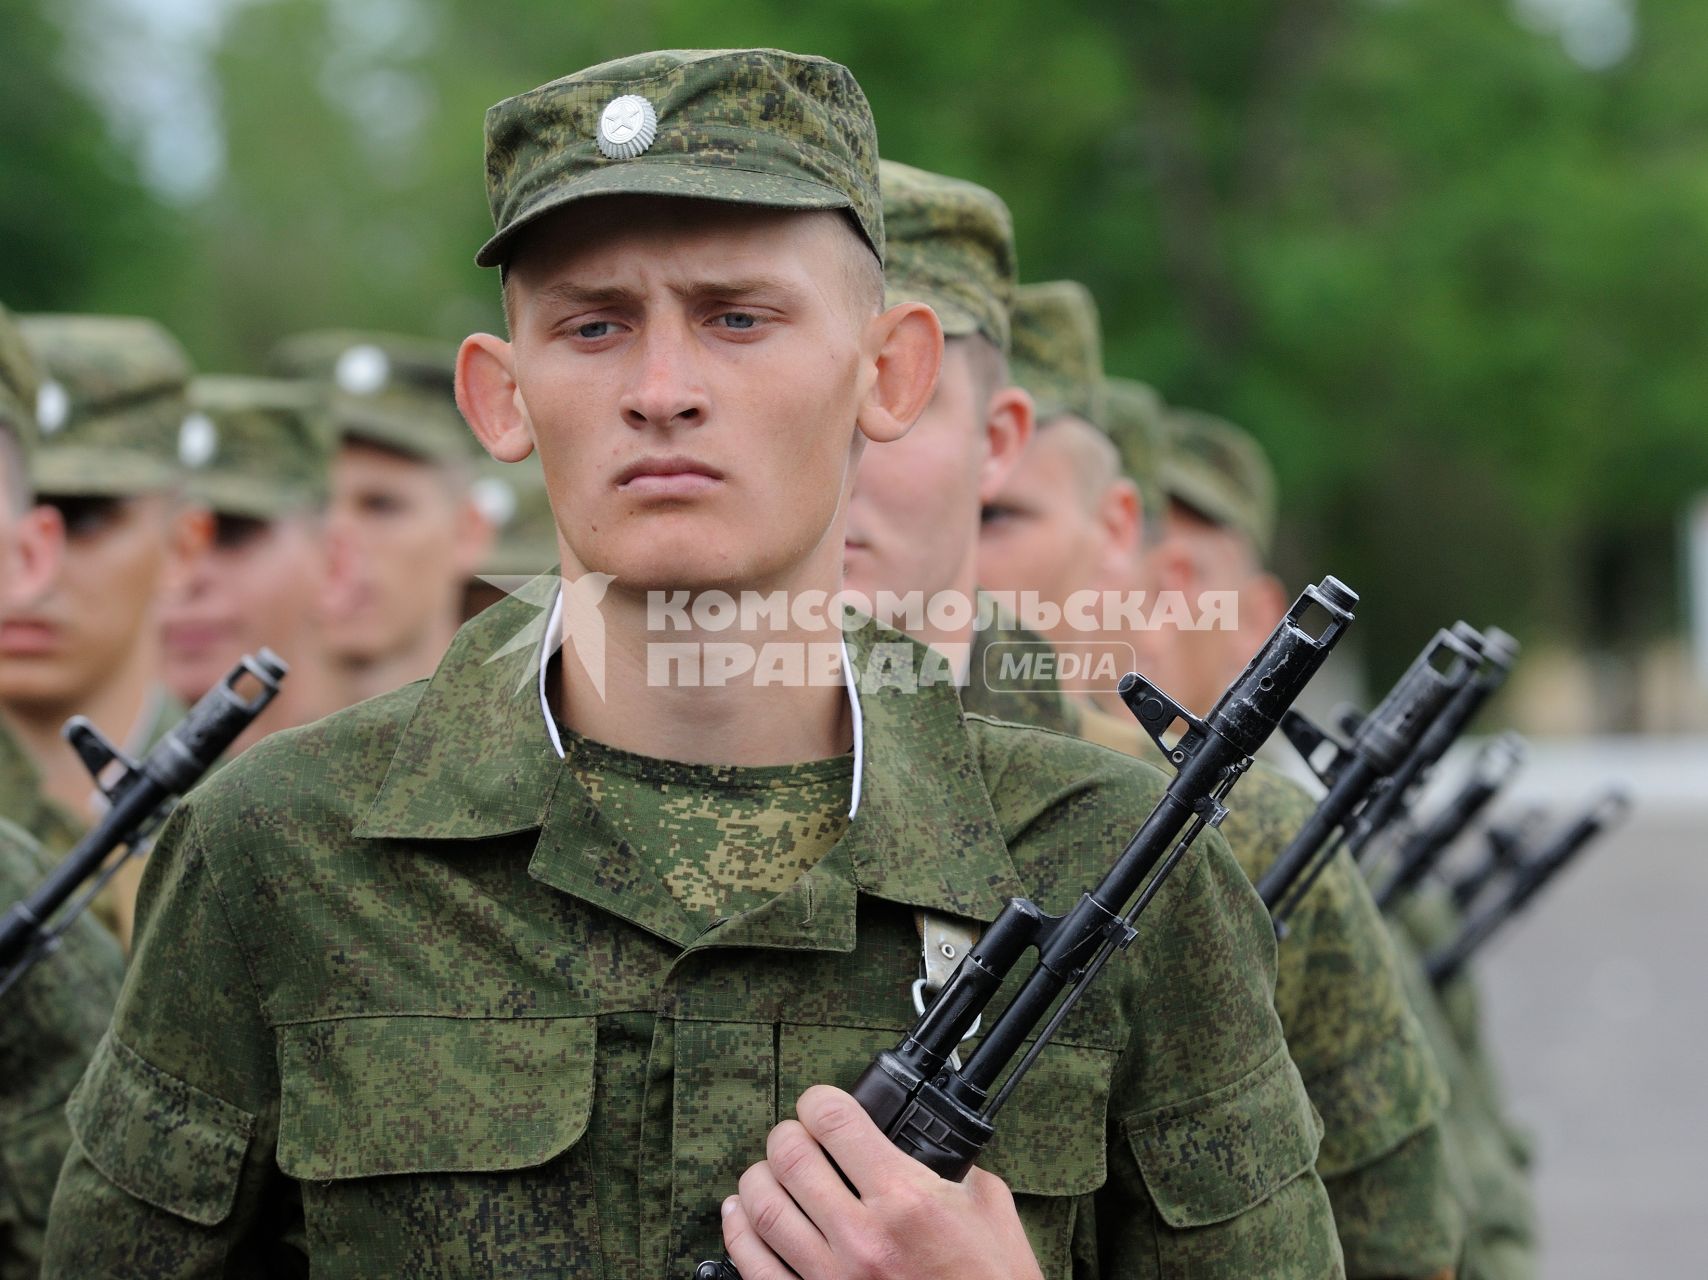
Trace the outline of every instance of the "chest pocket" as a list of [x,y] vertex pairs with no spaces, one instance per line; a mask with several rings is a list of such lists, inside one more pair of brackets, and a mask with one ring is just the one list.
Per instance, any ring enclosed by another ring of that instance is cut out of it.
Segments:
[[[1095,1193],[1105,1183],[1110,1087],[1118,1053],[1111,1049],[1055,1042],[1048,1044],[997,1119],[996,1132],[977,1164],[1004,1179],[1015,1194],[1017,1206],[1044,1275],[1052,1280],[1072,1275],[1071,1245],[1079,1198]],[[879,1049],[894,1046],[901,1030],[786,1025],[780,1029],[778,1101],[783,1114],[792,1114],[793,1102],[810,1084],[831,1083],[847,1089]]]
[[280,1028],[281,1109],[278,1166],[302,1184],[305,1224],[318,1275],[353,1276],[460,1277],[558,1274],[597,1277],[600,1270],[593,1170],[584,1138],[592,1111],[597,1026],[593,1018],[467,1019],[428,1016],[382,1016],[305,1024]]

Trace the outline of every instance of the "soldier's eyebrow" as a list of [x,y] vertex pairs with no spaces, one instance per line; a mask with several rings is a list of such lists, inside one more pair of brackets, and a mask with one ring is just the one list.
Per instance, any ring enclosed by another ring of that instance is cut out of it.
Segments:
[[629,304],[638,301],[638,296],[634,291],[618,285],[594,286],[578,284],[570,281],[563,281],[541,287],[536,294],[539,301],[549,306],[569,308],[607,306]]
[[671,286],[671,292],[677,297],[687,299],[716,299],[728,301],[769,299],[784,301],[797,297],[799,290],[781,278],[773,276],[746,276],[748,277],[712,278]]

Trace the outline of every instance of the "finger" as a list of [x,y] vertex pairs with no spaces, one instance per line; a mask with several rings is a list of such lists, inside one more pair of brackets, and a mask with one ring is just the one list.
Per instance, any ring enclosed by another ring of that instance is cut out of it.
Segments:
[[768,1134],[765,1166],[821,1235],[834,1245],[860,1229],[867,1214],[860,1202],[819,1144],[801,1123],[785,1120]]
[[739,1197],[732,1196],[726,1199],[722,1207],[723,1217],[722,1227],[725,1248],[728,1258],[744,1280],[798,1280],[795,1274],[775,1254],[754,1229],[741,1204]]
[[937,1180],[937,1176],[893,1145],[859,1104],[846,1092],[831,1086],[814,1085],[797,1101],[796,1114],[804,1127],[848,1178],[857,1192],[864,1195],[895,1180],[915,1184]]
[[763,1162],[750,1167],[740,1178],[738,1202],[748,1222],[767,1247],[796,1273],[807,1275],[827,1274],[832,1259],[831,1250],[820,1230],[779,1182],[769,1164]]

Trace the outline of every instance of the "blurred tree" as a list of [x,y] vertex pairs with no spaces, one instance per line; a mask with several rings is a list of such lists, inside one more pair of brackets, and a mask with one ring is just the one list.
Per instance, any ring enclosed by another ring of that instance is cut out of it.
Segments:
[[215,59],[229,159],[213,194],[169,228],[196,246],[188,258],[161,247],[139,268],[155,206],[107,151],[91,113],[63,88],[46,0],[29,0],[0,19],[26,52],[1,92],[2,157],[32,145],[47,199],[0,184],[0,224],[28,249],[0,267],[0,282],[32,298],[110,272],[184,334],[208,364],[251,366],[283,332],[328,323],[385,325],[451,336],[499,324],[495,280],[469,261],[488,224],[480,182],[480,117],[487,104],[581,66],[642,48],[765,44],[818,51],[853,66],[873,103],[886,154],[990,184],[1014,207],[1024,275],[1087,280],[1105,311],[1110,367],[1248,425],[1275,453],[1287,498],[1282,567],[1297,578],[1332,568],[1364,591],[1376,679],[1393,674],[1432,628],[1456,616],[1554,632],[1587,646],[1626,647],[1675,624],[1671,532],[1677,510],[1708,478],[1708,435],[1697,424],[1708,386],[1697,335],[1708,304],[1708,101],[1699,88],[1708,9],[1693,0],[1645,0],[1613,45],[1562,37],[1565,8],[1538,0],[1095,0],[1075,6],[987,0],[975,9],[910,1],[654,0],[567,8],[558,0],[235,0]]

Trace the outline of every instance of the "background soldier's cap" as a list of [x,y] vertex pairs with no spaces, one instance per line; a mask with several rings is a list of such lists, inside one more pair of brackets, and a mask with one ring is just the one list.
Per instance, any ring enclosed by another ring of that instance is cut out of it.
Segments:
[[41,441],[32,467],[36,491],[47,496],[130,496],[170,488],[179,480],[176,446],[186,410],[186,387],[192,368],[182,345],[155,321],[139,318],[77,315],[31,315],[19,321],[42,376],[34,408]]
[[1061,416],[1072,414],[1100,427],[1106,420],[1106,395],[1102,363],[1100,322],[1095,302],[1086,287],[1070,280],[1019,286],[1012,311],[1012,368],[1014,380],[1031,394],[1036,404],[1036,419],[1040,427]]
[[4,306],[0,304],[0,428],[17,441],[19,452],[27,468],[36,445],[38,428],[33,415],[40,381],[36,363],[14,318]]
[[370,443],[429,463],[471,461],[477,447],[455,404],[455,344],[392,334],[337,330],[308,332],[290,337],[275,347],[269,363],[273,372],[286,378],[310,379],[327,387],[334,426],[342,440]]
[[500,463],[489,459],[472,485],[472,499],[496,529],[494,541],[478,572],[482,576],[534,576],[552,568],[560,559],[555,520],[549,502],[539,461],[532,457],[519,463]]
[[326,504],[335,437],[323,388],[308,381],[216,375],[197,378],[190,387],[191,411],[183,420],[179,446],[190,496],[220,514],[270,521],[292,513],[319,509]]
[[619,194],[688,197],[792,209],[846,209],[881,261],[883,244],[875,126],[864,94],[848,69],[825,59],[766,49],[746,50],[673,50],[636,55],[589,68],[497,104],[485,115],[487,191],[496,231],[475,257],[478,266],[502,266],[513,252],[516,233],[544,215],[585,197]]
[[886,305],[918,301],[933,307],[948,338],[980,333],[1006,353],[1010,348],[1009,314],[1017,281],[1012,220],[1006,204],[992,192],[972,183],[924,171],[886,159],[880,165],[886,252]]
[[1106,429],[1119,454],[1123,472],[1138,488],[1147,533],[1153,536],[1159,532],[1166,508],[1160,477],[1164,440],[1166,410],[1161,395],[1147,384],[1132,379],[1111,377],[1106,379]]
[[1166,432],[1161,481],[1167,495],[1213,523],[1234,529],[1250,538],[1260,556],[1266,560],[1272,550],[1276,519],[1276,484],[1273,470],[1262,448],[1250,434],[1218,417],[1190,409],[1170,409],[1166,416]]

